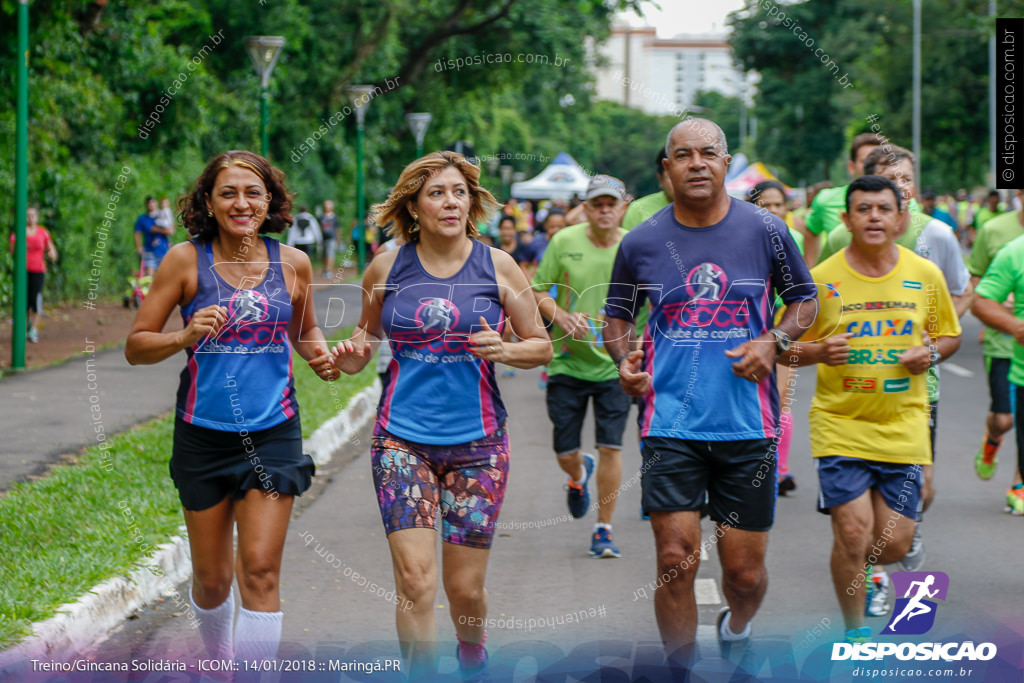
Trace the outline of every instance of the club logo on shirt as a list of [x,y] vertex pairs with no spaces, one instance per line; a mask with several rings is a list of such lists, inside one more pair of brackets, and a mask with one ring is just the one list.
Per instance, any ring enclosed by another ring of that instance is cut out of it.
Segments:
[[686,285],[688,293],[692,301],[706,300],[717,301],[722,299],[727,289],[728,280],[723,269],[718,265],[708,262],[704,262],[692,269],[687,275]]
[[460,316],[459,310],[453,302],[442,298],[435,297],[422,300],[415,313],[415,321],[422,331],[435,330],[441,332],[447,332],[458,324]]
[[835,298],[840,296],[838,289],[838,285],[842,283],[838,281],[834,283],[824,283],[827,290],[825,297],[825,299]]
[[229,320],[238,324],[243,324],[247,322],[264,322],[269,316],[269,305],[266,297],[258,291],[250,289],[241,289],[234,293],[228,303]]

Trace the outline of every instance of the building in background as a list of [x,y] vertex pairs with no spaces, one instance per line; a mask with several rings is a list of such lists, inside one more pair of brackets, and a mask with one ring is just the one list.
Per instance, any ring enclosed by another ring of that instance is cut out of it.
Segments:
[[613,26],[611,37],[595,49],[605,63],[599,66],[591,62],[595,77],[597,97],[640,109],[651,115],[679,114],[688,107],[692,108],[697,92],[701,90],[713,90],[730,97],[738,97],[743,93],[743,99],[749,100],[753,90],[743,73],[734,66],[732,52],[724,33],[680,34],[671,39],[658,39],[655,27],[633,27],[623,24]]

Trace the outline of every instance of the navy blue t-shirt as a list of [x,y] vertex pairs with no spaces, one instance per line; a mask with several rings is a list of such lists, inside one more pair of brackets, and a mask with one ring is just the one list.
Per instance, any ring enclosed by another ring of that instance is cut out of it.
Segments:
[[158,259],[162,259],[166,254],[169,248],[169,241],[167,235],[152,232],[152,228],[155,226],[156,218],[147,214],[141,214],[138,218],[134,227],[134,232],[142,232],[142,243],[144,251],[153,253]]
[[808,270],[784,222],[752,204],[734,199],[725,218],[715,225],[699,228],[684,226],[675,219],[671,203],[624,236],[616,257],[606,308],[606,316],[633,321],[647,300],[653,308],[644,333],[644,370],[652,374],[652,389],[646,396],[641,436],[717,441],[774,438],[777,433],[779,404],[774,374],[755,384],[731,373],[734,360],[723,353],[763,333],[772,327],[776,291],[787,304],[815,298],[816,292]]

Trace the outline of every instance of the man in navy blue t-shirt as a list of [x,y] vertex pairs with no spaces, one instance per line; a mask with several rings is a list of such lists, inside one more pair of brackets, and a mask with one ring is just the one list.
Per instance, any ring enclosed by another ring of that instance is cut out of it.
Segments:
[[142,269],[145,274],[152,275],[156,270],[169,249],[169,240],[168,235],[173,232],[173,227],[164,227],[157,224],[159,211],[155,197],[150,196],[145,199],[146,212],[138,217],[134,227],[134,235],[137,253],[142,261]]
[[[724,655],[750,638],[750,623],[763,598],[767,583],[764,557],[776,499],[775,453],[778,439],[779,403],[774,374],[777,358],[814,321],[816,288],[785,223],[762,208],[728,197],[723,183],[730,160],[723,131],[708,119],[688,119],[674,126],[667,139],[665,167],[674,190],[674,201],[624,236],[616,257],[607,302],[606,349],[619,366],[621,383],[628,394],[643,398],[640,431],[643,460],[642,500],[655,534],[659,582],[654,598],[656,619],[669,658],[686,663],[696,635],[697,615],[693,585],[701,555],[700,511],[706,497],[723,572],[723,592],[728,604],[718,618],[718,636]],[[640,350],[634,350],[634,320],[647,300],[652,308]],[[789,307],[773,328],[776,292]]]

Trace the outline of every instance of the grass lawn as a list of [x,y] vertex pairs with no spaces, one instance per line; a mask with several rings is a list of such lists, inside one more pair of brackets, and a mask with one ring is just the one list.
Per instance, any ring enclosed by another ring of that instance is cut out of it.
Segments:
[[[10,647],[29,634],[33,623],[52,617],[60,605],[73,601],[105,579],[126,574],[172,535],[183,522],[180,505],[168,472],[174,415],[152,421],[111,438],[106,452],[98,447],[87,448],[74,465],[59,466],[43,479],[14,486],[0,501],[0,648]],[[360,374],[328,384],[319,380],[300,357],[295,356],[296,389],[305,438],[347,404],[351,397],[371,384],[376,376],[374,360]]]

